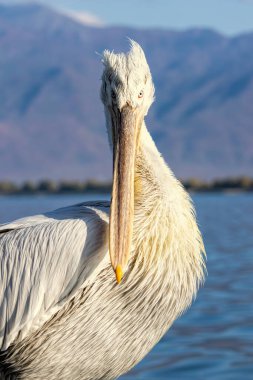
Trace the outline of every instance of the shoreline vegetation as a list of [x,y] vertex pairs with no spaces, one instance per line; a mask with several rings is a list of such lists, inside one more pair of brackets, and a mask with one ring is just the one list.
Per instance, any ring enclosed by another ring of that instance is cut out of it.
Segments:
[[[42,180],[37,182],[27,181],[19,184],[9,181],[0,181],[0,195],[25,195],[48,194],[81,194],[96,193],[98,194],[111,192],[111,181],[104,181],[90,180],[82,182],[76,181],[64,181]],[[242,177],[219,179],[208,182],[193,178],[181,181],[186,189],[191,192],[201,192],[205,193],[212,192],[253,192],[253,178],[252,178],[246,176]]]

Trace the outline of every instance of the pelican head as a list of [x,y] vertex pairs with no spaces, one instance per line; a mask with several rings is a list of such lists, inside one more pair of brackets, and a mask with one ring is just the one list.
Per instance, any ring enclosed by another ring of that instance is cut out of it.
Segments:
[[154,87],[149,67],[142,49],[136,42],[131,41],[131,50],[127,54],[122,53],[118,54],[106,50],[103,55],[104,72],[102,77],[101,98],[104,105],[109,140],[113,151],[113,184],[111,202],[109,248],[111,262],[116,274],[117,281],[120,282],[127,265],[130,253],[132,237],[134,213],[134,184],[135,162],[139,144],[141,128],[146,114],[154,99]]

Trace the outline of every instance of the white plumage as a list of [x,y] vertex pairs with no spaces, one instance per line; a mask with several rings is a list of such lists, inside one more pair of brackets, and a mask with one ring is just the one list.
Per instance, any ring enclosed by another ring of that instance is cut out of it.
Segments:
[[0,277],[0,303],[1,327],[0,346],[2,350],[6,350],[15,339],[21,340],[30,333],[39,328],[67,302],[72,298],[78,289],[86,285],[89,280],[94,282],[97,272],[102,269],[105,262],[109,263],[107,237],[109,204],[105,202],[101,209],[96,208],[94,204],[87,203],[63,208],[46,214],[21,219],[0,227],[1,270]]
[[132,42],[129,54],[116,54],[106,51],[104,55],[104,71],[102,79],[101,96],[105,109],[107,127],[114,158],[114,175],[112,195],[112,202],[90,202],[60,209],[46,214],[22,219],[0,226],[0,350],[0,379],[73,380],[111,380],[118,377],[140,361],[168,329],[176,318],[190,305],[204,276],[203,243],[196,221],[190,198],[162,159],[144,123],[144,118],[154,97],[154,87],[144,53],[138,44]]

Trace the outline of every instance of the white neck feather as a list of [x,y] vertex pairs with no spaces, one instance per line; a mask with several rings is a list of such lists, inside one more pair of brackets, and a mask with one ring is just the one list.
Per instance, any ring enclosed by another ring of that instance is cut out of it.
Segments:
[[[137,164],[141,163],[143,171],[143,165],[144,165],[150,176],[147,180],[152,181],[156,188],[155,189],[156,193],[160,189],[159,195],[164,198],[162,199],[165,201],[172,197],[174,188],[175,185],[178,192],[178,187],[179,183],[175,178],[172,172],[165,162],[158,150],[153,140],[144,123],[141,130],[140,141],[140,147]],[[173,187],[170,188],[171,184]]]
[[196,222],[194,210],[190,198],[180,183],[174,176],[172,172],[168,167],[158,151],[155,144],[146,128],[145,124],[143,124],[140,137],[139,151],[137,157],[135,177],[135,215],[134,240],[134,249],[138,251],[138,261],[145,262],[145,267],[156,268],[158,277],[167,266],[171,276],[175,276],[176,283],[188,287],[193,297],[196,292],[199,284],[203,279],[205,266],[203,258],[204,248],[201,236]]

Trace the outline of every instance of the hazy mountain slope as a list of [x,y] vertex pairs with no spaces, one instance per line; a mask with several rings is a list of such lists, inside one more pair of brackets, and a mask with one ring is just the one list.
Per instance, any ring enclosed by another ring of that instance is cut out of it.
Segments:
[[253,34],[230,39],[208,30],[192,30],[181,33],[163,30],[136,30],[125,28],[95,28],[83,26],[46,8],[36,5],[17,6],[10,7],[0,5],[0,179],[75,178],[83,179],[88,177],[107,178],[111,175],[111,158],[107,142],[103,112],[98,95],[102,68],[99,57],[95,52],[101,53],[105,48],[117,50],[127,49],[126,35],[140,42],[146,51],[156,86],[156,102],[152,108],[147,123],[161,151],[178,176],[188,177],[195,176],[206,178],[226,175],[253,174],[253,138],[252,134],[253,106]]

